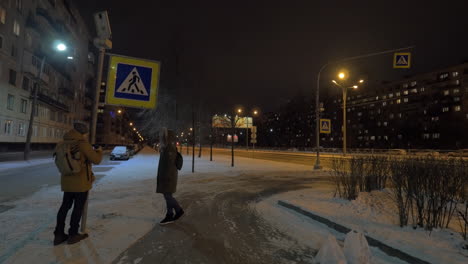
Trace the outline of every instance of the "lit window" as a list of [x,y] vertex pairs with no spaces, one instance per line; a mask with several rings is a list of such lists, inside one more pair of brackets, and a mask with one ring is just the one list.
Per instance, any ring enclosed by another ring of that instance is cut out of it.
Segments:
[[379,96],[376,96],[376,100],[380,99],[379,98]]
[[434,121],[438,121],[439,119],[439,118],[437,115],[436,117],[432,117],[432,119],[430,120]]
[[19,124],[18,122],[18,136],[25,136],[25,127],[24,123],[20,122]]
[[424,92],[425,91],[425,87],[421,87],[423,88],[420,88],[420,92]]
[[387,104],[387,102],[383,102],[382,105],[382,106],[386,106]]
[[386,126],[388,125],[388,122],[384,121],[386,122],[383,122],[383,125]]
[[410,91],[413,93],[417,93],[417,89],[415,88]]
[[454,111],[459,112],[457,111],[461,111],[461,107],[462,106],[458,105],[454,107]]
[[402,139],[403,136],[400,134],[398,135],[398,139]]
[[459,93],[459,89],[453,89],[453,92],[454,94]]
[[358,116],[362,116],[362,112],[358,112],[357,116],[358,114]]
[[434,133],[433,136],[433,138],[437,139],[440,138],[440,133]]
[[445,79],[449,77],[449,74],[447,73],[442,73],[444,74],[440,74],[439,77],[441,80]]
[[396,102],[398,104],[402,103],[401,102],[401,99],[397,99]]
[[404,88],[408,88],[408,84],[406,83],[401,86]]
[[408,98],[404,98],[403,100],[405,103],[409,101]]
[[458,81],[457,79],[455,82],[455,85],[459,85],[460,83],[459,79]]
[[389,98],[392,98],[393,96],[392,92],[390,95],[389,93]]
[[398,92],[397,91],[396,96],[400,96],[400,92]]
[[442,110],[442,112],[448,112],[449,111],[449,107],[443,107]]
[[452,99],[456,102],[459,102],[460,101],[460,97],[454,97],[454,99]]
[[402,114],[400,113],[398,115],[400,119],[402,116]]
[[411,83],[411,87],[413,87],[417,85],[417,81],[412,81]]
[[375,136],[371,136],[370,139],[374,141],[375,140]]
[[404,95],[408,95],[408,91],[404,91],[404,93],[403,91]]
[[5,24],[6,22],[6,9],[2,7],[0,7],[0,23]]
[[456,77],[460,74],[457,72],[452,72],[452,76],[455,77]]
[[14,109],[14,102],[15,100],[14,95],[8,94],[7,101],[7,109],[12,110]]
[[423,135],[423,139],[429,139],[430,138],[430,134],[426,134],[428,133],[424,134]]
[[17,36],[21,35],[20,34],[21,29],[20,25],[16,19],[13,24],[13,33]]
[[11,135],[12,132],[13,122],[12,120],[5,120],[4,129],[4,133],[7,135]]

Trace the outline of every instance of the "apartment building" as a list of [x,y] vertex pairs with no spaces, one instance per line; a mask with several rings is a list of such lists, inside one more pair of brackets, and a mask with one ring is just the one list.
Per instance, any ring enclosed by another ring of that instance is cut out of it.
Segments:
[[[20,150],[24,147],[32,106],[32,98],[34,87],[38,87],[38,97],[32,135],[32,145],[33,149],[52,147],[71,128],[73,120],[90,120],[95,70],[95,54],[89,50],[92,46],[91,37],[83,20],[77,10],[69,0],[0,0],[0,151]],[[65,50],[59,51],[56,46],[61,43],[67,46]]]
[[[348,146],[358,148],[416,148],[453,149],[468,148],[468,139],[465,134],[468,129],[468,62],[438,70],[413,76],[389,83],[383,84],[378,87],[368,87],[367,92],[355,91],[349,94],[347,105]],[[332,133],[328,135],[321,135],[323,146],[340,147],[342,143],[342,103],[339,98],[326,106],[325,116],[332,119]]]

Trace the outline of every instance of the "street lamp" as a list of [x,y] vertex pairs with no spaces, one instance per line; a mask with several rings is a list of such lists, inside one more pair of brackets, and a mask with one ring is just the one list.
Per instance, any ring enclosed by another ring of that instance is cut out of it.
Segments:
[[63,43],[58,43],[56,47],[57,50],[60,51],[65,51],[67,50],[67,46]]
[[[34,120],[37,103],[38,91],[40,87],[40,83],[45,64],[46,56],[44,55],[42,59],[40,68],[36,76],[36,81],[34,85],[32,93],[33,93],[32,98],[31,112],[29,121],[27,134],[26,137],[24,153],[24,160],[28,160],[31,148],[32,131],[33,129]],[[66,51],[67,47],[64,43],[60,42],[58,42],[54,49],[60,52]]]
[[128,124],[131,126],[133,126],[133,123],[131,122]]
[[[343,142],[343,155],[346,155],[347,149],[347,139],[346,141],[347,136],[347,132],[346,128],[347,126],[346,113],[347,91],[350,88],[357,89],[358,87],[358,85],[354,85],[349,87],[344,86],[340,84],[334,80],[332,80],[333,83],[339,87],[342,88],[343,96]],[[365,81],[361,79],[360,81],[359,79],[359,83],[363,83]],[[340,77],[341,73],[337,76]]]
[[133,128],[133,131],[136,131],[136,128]]
[[119,114],[123,113],[121,112],[123,111],[119,109],[117,112]]

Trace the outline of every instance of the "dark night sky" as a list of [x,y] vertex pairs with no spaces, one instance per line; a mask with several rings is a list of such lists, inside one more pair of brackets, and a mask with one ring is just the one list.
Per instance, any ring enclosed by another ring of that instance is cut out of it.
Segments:
[[[370,83],[377,83],[383,80],[392,80],[405,75],[436,69],[468,60],[468,3],[464,1],[320,1],[316,0],[298,1],[197,1],[190,0],[166,1],[151,1],[82,0],[75,1],[85,19],[89,20],[92,27],[92,12],[108,10],[113,34],[114,49],[110,52],[162,61],[162,88],[168,88],[167,81],[174,77],[175,53],[180,54],[179,65],[181,83],[177,89],[178,101],[191,101],[192,88],[198,91],[202,102],[217,107],[222,111],[236,104],[242,104],[248,107],[256,105],[265,110],[271,110],[299,92],[312,96],[315,92],[317,71],[325,62],[343,57],[358,55],[382,50],[416,45],[413,55],[413,66],[411,70],[392,69],[392,55],[360,60],[345,65],[352,76],[366,76]],[[341,65],[328,68],[323,77],[323,89],[337,89],[327,84]]]

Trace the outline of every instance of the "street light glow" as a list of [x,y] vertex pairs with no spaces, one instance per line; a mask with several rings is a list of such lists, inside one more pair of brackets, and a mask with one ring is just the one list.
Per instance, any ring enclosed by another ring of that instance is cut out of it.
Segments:
[[128,124],[131,126],[133,126],[133,123],[131,122]]
[[362,79],[358,81],[360,82],[358,83],[364,83],[364,80]]
[[359,87],[356,85],[354,85],[353,88],[356,89]]
[[67,59],[69,60],[73,60],[75,58],[72,56],[68,56]]
[[242,113],[242,109],[238,109],[237,111],[238,113]]
[[338,83],[334,80],[331,81],[335,84],[336,84]]
[[56,47],[58,51],[65,51],[67,48],[65,44],[61,43],[59,43]]
[[255,115],[259,114],[258,113],[258,111],[256,110],[252,113]]
[[343,72],[340,72],[338,75],[338,76],[340,79],[344,79],[346,76],[347,75]]
[[133,128],[134,131],[136,131],[136,128]]

